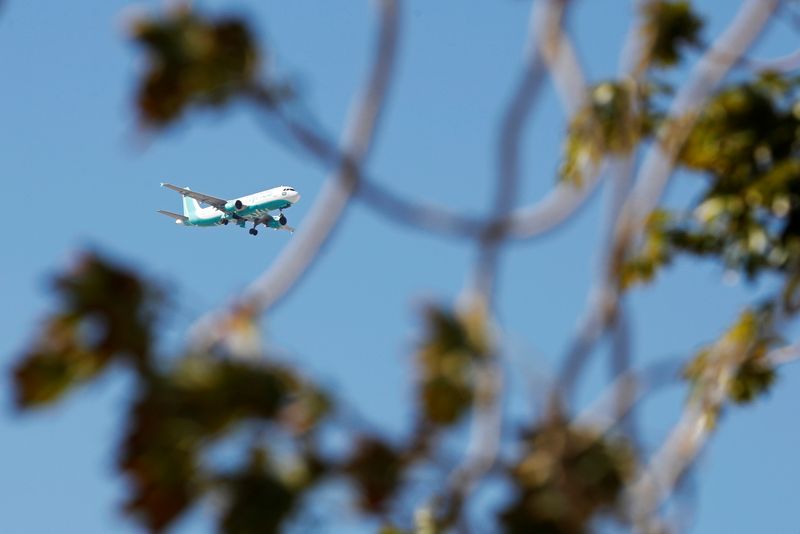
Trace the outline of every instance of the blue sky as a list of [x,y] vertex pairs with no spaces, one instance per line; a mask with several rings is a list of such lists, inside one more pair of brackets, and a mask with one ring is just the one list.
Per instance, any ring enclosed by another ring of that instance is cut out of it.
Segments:
[[[171,289],[173,306],[165,330],[165,346],[177,346],[185,329],[203,312],[222,306],[275,259],[292,236],[282,232],[261,232],[257,239],[233,228],[185,229],[154,213],[156,209],[180,210],[179,196],[157,186],[164,180],[221,197],[234,197],[285,183],[298,188],[304,199],[286,214],[297,227],[318,194],[325,173],[270,140],[240,105],[225,113],[199,112],[164,134],[147,139],[138,135],[131,95],[144,58],[124,36],[124,15],[133,5],[152,10],[163,9],[161,2],[28,2],[9,0],[0,10],[0,176],[7,208],[0,244],[6,252],[0,273],[3,391],[0,404],[0,533],[139,532],[119,511],[125,485],[113,472],[115,449],[130,383],[116,371],[52,409],[21,417],[12,411],[7,372],[53,302],[46,283],[81,248],[92,247],[137,267]],[[420,331],[419,304],[428,298],[450,304],[465,282],[476,253],[470,246],[396,226],[356,202],[302,285],[264,321],[267,342],[278,354],[336,390],[390,436],[400,437],[407,428],[411,395],[411,355]],[[506,0],[409,0],[405,5],[398,74],[370,164],[371,172],[395,192],[485,214],[490,203],[498,123],[520,70],[530,2]],[[800,397],[800,369],[787,366],[769,398],[729,412],[698,465],[698,501],[693,532],[797,532],[795,480],[800,476],[800,432],[793,416]],[[506,330],[510,365],[522,374],[551,369],[562,353],[582,307],[595,270],[604,196],[598,193],[573,221],[553,234],[511,247],[504,256],[497,312]],[[369,1],[325,0],[226,2],[195,2],[213,13],[229,9],[251,16],[277,72],[298,84],[304,101],[329,132],[339,132],[368,63],[374,19]],[[687,356],[720,333],[765,286],[724,285],[719,265],[682,260],[659,277],[657,284],[632,294],[635,359],[640,364],[667,356]],[[613,77],[630,14],[628,1],[584,0],[575,9],[571,28],[591,82]],[[525,178],[518,204],[533,202],[553,186],[564,125],[562,111],[549,85],[525,135]],[[674,423],[685,392],[677,388],[659,393],[644,404],[642,415],[649,442],[654,445]],[[798,42],[789,25],[777,20],[756,53],[769,58],[794,51]],[[729,21],[739,2],[712,0],[695,3],[710,16],[705,35],[713,38]],[[668,192],[669,202],[690,197],[698,178],[679,175]],[[604,369],[598,358],[579,394],[586,401],[599,392]],[[197,510],[178,525],[175,532],[204,532],[208,510]],[[528,398],[523,386],[511,383],[510,398]]]

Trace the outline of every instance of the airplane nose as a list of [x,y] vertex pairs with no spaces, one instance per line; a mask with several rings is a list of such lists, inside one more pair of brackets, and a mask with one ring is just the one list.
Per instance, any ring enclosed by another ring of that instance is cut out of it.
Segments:
[[296,203],[300,198],[300,194],[296,192],[291,192],[289,196],[289,198],[292,203]]

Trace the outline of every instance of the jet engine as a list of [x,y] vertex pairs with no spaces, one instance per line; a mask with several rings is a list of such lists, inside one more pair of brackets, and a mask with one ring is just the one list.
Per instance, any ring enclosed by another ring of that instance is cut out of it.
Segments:
[[225,204],[224,209],[226,212],[241,211],[245,206],[242,201],[238,199],[234,201],[229,201]]
[[273,220],[280,224],[282,226],[286,225],[287,221],[286,217],[282,214],[278,215],[280,216],[273,216]]

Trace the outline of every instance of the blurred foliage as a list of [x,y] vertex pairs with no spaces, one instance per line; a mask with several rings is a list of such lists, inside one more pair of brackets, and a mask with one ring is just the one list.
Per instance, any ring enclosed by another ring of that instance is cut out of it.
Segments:
[[95,377],[115,358],[126,360],[146,371],[149,360],[157,309],[160,301],[159,291],[142,283],[133,272],[110,265],[90,253],[80,257],[71,270],[55,280],[54,289],[60,300],[59,310],[47,319],[22,360],[15,368],[16,382],[16,400],[19,407],[34,407],[56,401],[72,387]]
[[469,409],[474,401],[476,366],[488,357],[490,349],[485,317],[477,307],[469,312],[459,315],[431,305],[426,310],[427,333],[425,340],[419,349],[417,357],[421,406],[420,415],[434,425],[448,426],[457,422]]
[[612,512],[618,504],[625,483],[633,474],[635,459],[631,449],[624,441],[597,435],[593,431],[572,426],[562,420],[550,420],[543,423],[525,436],[523,456],[508,472],[517,495],[500,516],[505,531],[512,533],[552,533],[575,534],[591,532],[590,523],[598,513]]
[[203,483],[213,475],[206,473],[201,461],[208,448],[226,433],[235,430],[235,425],[248,421],[275,421],[283,409],[291,404],[291,397],[306,386],[291,372],[275,366],[216,359],[205,356],[190,355],[180,360],[175,368],[145,382],[131,410],[126,439],[120,460],[120,468],[133,483],[132,494],[126,508],[141,517],[153,530],[158,531],[168,524],[194,500]]
[[[670,93],[672,88],[651,78],[634,83],[630,80],[600,82],[589,89],[587,103],[572,118],[568,127],[559,174],[560,179],[580,186],[587,175],[596,174],[603,159],[609,156],[623,156],[629,154],[642,139],[652,136],[661,122],[663,114],[652,103],[654,97]],[[681,49],[688,45],[698,45],[698,34],[702,27],[702,20],[693,13],[689,1],[661,1],[645,3],[644,12],[644,30],[652,47],[651,54],[644,59],[662,67],[673,66],[679,62]]]
[[[180,118],[188,106],[221,106],[237,96],[243,96],[258,84],[259,66],[263,57],[244,19],[229,17],[217,19],[205,18],[185,6],[180,6],[161,18],[142,18],[136,21],[132,30],[133,39],[147,51],[148,65],[138,89],[137,103],[142,121],[148,126],[163,127]],[[288,88],[271,83],[261,94],[270,95],[276,102],[290,96]]]
[[[768,72],[755,80],[723,89],[704,108],[680,154],[679,163],[707,177],[707,186],[690,213],[659,211],[651,216],[643,249],[622,268],[623,285],[652,279],[655,272],[679,253],[713,257],[722,261],[728,269],[739,271],[751,280],[764,270],[786,273],[790,282],[798,278],[800,263],[800,101],[798,97],[800,77],[787,77]],[[787,302],[793,302],[796,283],[789,283],[784,297]]]
[[563,160],[559,172],[560,178],[579,186],[585,178],[584,174],[594,174],[604,157],[608,155],[624,155],[629,153],[639,140],[652,126],[653,118],[644,113],[645,108],[635,112],[634,100],[644,97],[635,92],[633,86],[625,83],[602,82],[591,88],[589,102],[571,120],[566,137]]
[[[728,399],[739,404],[749,403],[761,394],[766,393],[774,382],[776,377],[775,371],[766,357],[768,351],[781,341],[776,331],[774,305],[768,304],[757,309],[749,309],[742,313],[734,325],[714,343],[701,349],[684,370],[684,376],[692,384],[692,398],[702,398],[709,389],[717,386],[721,381]],[[712,398],[713,403],[705,406],[707,418],[712,424],[718,417],[721,404]]]
[[669,1],[665,0],[644,3],[645,33],[647,38],[651,45],[650,60],[655,66],[668,67],[676,65],[681,59],[681,49],[686,47],[699,45],[699,34],[703,26],[703,19],[692,10],[691,3],[687,0]]
[[377,438],[369,437],[360,440],[352,457],[344,467],[360,490],[361,500],[361,506],[366,510],[374,512],[380,512],[384,510],[388,500],[397,489],[399,485],[404,465],[401,453],[382,440]]
[[[118,467],[130,484],[124,510],[153,532],[166,531],[184,512],[208,494],[220,501],[219,530],[226,533],[279,532],[296,511],[303,507],[304,496],[323,480],[347,480],[355,488],[357,501],[364,513],[384,517],[406,480],[408,469],[422,460],[419,435],[396,446],[371,433],[347,427],[341,428],[350,443],[342,458],[325,455],[320,444],[321,429],[335,423],[336,399],[291,369],[261,359],[236,359],[232,354],[189,351],[168,358],[157,353],[154,322],[163,304],[156,289],[133,273],[98,256],[87,254],[67,273],[58,277],[55,286],[61,301],[17,366],[15,385],[19,409],[27,410],[54,400],[96,376],[115,357],[135,379],[135,394],[128,405],[125,435],[120,447]],[[489,351],[485,317],[477,311],[456,315],[431,307],[426,314],[431,332],[418,357],[426,375],[419,398],[429,422],[446,427],[470,406],[468,402],[453,409],[447,394],[458,390],[461,400],[475,398],[472,366]],[[253,436],[239,468],[229,469],[212,460],[215,446],[236,443],[242,433]],[[442,382],[447,383],[446,394],[437,389]]]
[[[404,439],[389,440],[342,417],[341,401],[294,369],[276,364],[261,352],[242,360],[231,347],[159,352],[157,319],[165,312],[160,292],[136,273],[88,253],[54,283],[58,303],[14,368],[17,409],[25,411],[49,404],[98,377],[112,363],[133,377],[134,396],[124,409],[126,425],[116,465],[130,485],[124,509],[153,533],[168,530],[183,513],[208,496],[218,505],[218,531],[233,534],[282,532],[325,484],[347,484],[357,513],[378,520],[386,533],[411,532],[395,519],[413,515],[402,507],[413,476],[426,472],[426,493],[434,495],[417,516],[417,533],[440,532],[466,525],[468,495],[450,483],[454,465],[446,457],[447,440],[434,441],[433,437],[463,438],[463,421],[475,405],[501,394],[481,385],[482,374],[497,355],[485,304],[454,310],[430,305],[424,312],[425,335],[415,354],[414,430]],[[779,272],[786,279],[781,296],[747,312],[715,342],[702,349],[684,370],[695,400],[723,384],[725,400],[745,404],[769,390],[776,375],[765,355],[780,341],[776,316],[798,310],[800,277],[800,78],[768,74],[723,89],[705,106],[679,156],[678,164],[704,177],[706,189],[688,211],[655,210],[649,217],[643,244],[618,272],[624,288],[650,279],[679,254],[706,255],[754,278],[763,271]],[[493,518],[505,532],[589,533],[597,515],[620,512],[620,497],[637,464],[632,449],[624,440],[570,424],[565,414],[525,426],[533,429],[503,443],[492,476],[499,472],[510,487],[509,498]],[[147,65],[138,86],[138,108],[142,123],[153,128],[167,127],[193,108],[217,107],[258,94],[258,102],[271,105],[291,96],[288,89],[262,77],[263,55],[243,18],[210,18],[183,6],[160,17],[141,17],[133,27],[133,39],[146,51]],[[672,88],[651,78],[641,81],[606,81],[591,87],[587,103],[570,122],[559,177],[578,186],[608,157],[631,155],[642,142],[652,142],[665,122],[658,105]],[[644,28],[653,45],[649,61],[660,68],[676,65],[687,47],[699,45],[703,22],[685,1],[646,2]],[[251,332],[258,328],[247,309],[237,316],[231,328]],[[238,453],[234,467],[214,460],[220,446]],[[723,402],[705,404],[712,425]],[[333,448],[324,446],[327,431],[345,443]]]
[[667,235],[668,224],[671,220],[669,214],[663,210],[654,210],[646,220],[644,241],[636,256],[622,264],[620,274],[621,287],[625,289],[638,282],[648,282],[653,279],[659,267],[668,265],[672,258],[673,251]]
[[282,522],[291,514],[299,496],[299,486],[289,478],[281,475],[269,459],[268,452],[262,448],[255,448],[250,451],[250,458],[242,469],[223,478],[223,485],[227,490],[229,498],[221,518],[220,531],[229,534],[267,534],[279,532]]
[[[177,358],[159,358],[154,352],[156,338],[153,328],[161,301],[158,291],[134,274],[95,255],[86,254],[69,273],[58,277],[55,286],[61,302],[16,368],[15,386],[19,409],[29,409],[56,400],[66,392],[94,378],[112,359],[118,359],[136,377],[136,394],[128,409],[126,436],[120,449],[119,468],[129,481],[130,491],[125,509],[153,532],[162,532],[201,497],[209,492],[222,495],[226,504],[219,528],[224,532],[275,532],[304,494],[320,477],[330,472],[353,473],[357,481],[370,480],[369,469],[379,466],[383,478],[364,485],[364,502],[375,502],[387,496],[385,456],[375,455],[373,449],[354,446],[353,457],[340,465],[319,453],[316,432],[333,411],[333,400],[328,394],[300,377],[296,372],[267,362],[238,360],[207,354],[188,353]],[[256,429],[267,438],[252,450],[243,468],[229,474],[208,461],[214,447],[245,429]],[[294,469],[290,471],[267,460],[269,442],[293,443]],[[255,497],[270,498],[256,502]]]

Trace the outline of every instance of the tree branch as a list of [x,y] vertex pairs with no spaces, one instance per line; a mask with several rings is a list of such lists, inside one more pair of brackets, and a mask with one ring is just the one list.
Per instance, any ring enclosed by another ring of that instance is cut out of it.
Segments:
[[[650,148],[638,173],[633,189],[617,212],[621,214],[615,221],[613,235],[600,281],[590,297],[587,311],[564,361],[560,375],[561,393],[568,399],[591,350],[615,316],[619,298],[618,277],[619,265],[623,262],[629,248],[641,235],[646,218],[658,204],[662,192],[673,169],[678,152],[689,134],[703,105],[722,78],[753,43],[776,8],[780,0],[746,0],[730,25],[699,60],[689,80],[676,95],[668,115],[671,119],[662,133],[662,139]],[[554,409],[560,402],[555,398],[551,404]]]
[[646,396],[654,393],[664,387],[680,383],[680,371],[685,363],[677,359],[669,359],[653,363],[640,370],[630,369],[618,375],[608,388],[573,420],[573,425],[581,427],[587,427],[595,429],[598,434],[604,434],[620,423],[622,419],[632,411],[636,404]]
[[654,143],[646,155],[637,177],[634,189],[626,202],[617,229],[615,251],[623,250],[640,235],[645,219],[657,205],[668,180],[674,169],[676,157],[694,125],[703,105],[720,82],[735,63],[752,45],[779,4],[779,0],[746,0],[730,25],[699,60],[687,82],[677,94],[667,115],[669,119],[660,136],[660,142]]
[[[715,364],[708,379],[704,383],[701,393],[691,398],[686,410],[661,447],[653,456],[648,467],[629,488],[627,498],[630,512],[637,524],[646,526],[654,513],[693,463],[704,447],[715,427],[715,419],[727,401],[727,393],[729,385],[739,367],[751,348],[726,337],[716,343],[707,356],[708,361]],[[800,359],[800,342],[768,352],[765,359],[773,365],[780,365]]]

